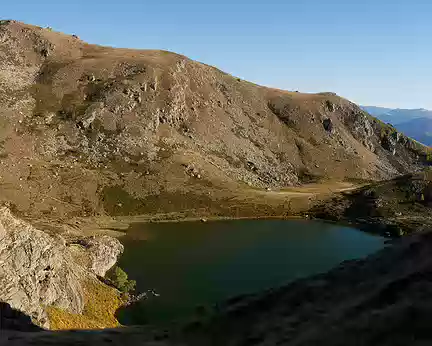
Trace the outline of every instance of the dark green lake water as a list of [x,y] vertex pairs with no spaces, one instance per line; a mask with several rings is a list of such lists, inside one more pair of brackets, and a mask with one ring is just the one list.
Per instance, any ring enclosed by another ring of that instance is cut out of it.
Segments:
[[308,220],[240,220],[236,221],[164,223],[154,224],[137,224],[130,228],[126,237],[121,239],[126,249],[118,264],[128,273],[130,278],[136,280],[139,293],[153,288],[160,296],[138,303],[119,312],[119,319],[122,324],[143,324],[148,323],[163,324],[175,320],[180,321],[190,318],[200,306],[209,306],[237,295],[256,292],[266,289],[283,285],[296,279],[327,271],[344,260],[360,258],[377,251],[384,246],[385,239],[350,228]]

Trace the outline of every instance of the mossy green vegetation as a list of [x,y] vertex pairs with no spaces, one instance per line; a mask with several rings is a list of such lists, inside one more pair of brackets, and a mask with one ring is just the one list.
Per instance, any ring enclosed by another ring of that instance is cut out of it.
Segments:
[[115,266],[107,273],[106,277],[113,286],[117,288],[120,292],[128,294],[129,293],[135,289],[136,285],[136,281],[134,280],[129,280],[128,277],[127,273],[122,270],[122,268]]

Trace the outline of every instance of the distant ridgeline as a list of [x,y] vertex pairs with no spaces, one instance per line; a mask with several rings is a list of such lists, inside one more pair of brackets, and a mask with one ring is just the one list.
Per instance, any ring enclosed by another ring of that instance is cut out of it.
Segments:
[[398,130],[402,132],[406,135],[426,145],[431,146],[432,144],[432,110],[420,109],[396,109],[368,106],[362,106],[361,108],[382,121],[391,124]]

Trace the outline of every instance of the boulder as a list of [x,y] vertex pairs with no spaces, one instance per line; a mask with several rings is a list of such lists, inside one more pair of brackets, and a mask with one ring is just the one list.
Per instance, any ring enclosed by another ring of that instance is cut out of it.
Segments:
[[323,125],[324,129],[328,132],[332,132],[333,130],[333,124],[331,119],[329,118],[327,118],[323,120]]
[[397,132],[391,133],[393,134],[383,136],[381,143],[382,147],[387,150],[393,153],[394,156],[396,149],[396,145],[399,137]]

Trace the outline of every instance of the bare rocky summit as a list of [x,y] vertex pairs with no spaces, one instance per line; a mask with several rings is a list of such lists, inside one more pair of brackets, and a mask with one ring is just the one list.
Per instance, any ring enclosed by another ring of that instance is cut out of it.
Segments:
[[370,116],[354,104],[332,93],[306,94],[266,88],[235,78],[212,67],[173,53],[162,51],[118,49],[87,44],[76,37],[13,21],[2,21],[0,25],[0,142],[1,146],[0,201],[9,203],[14,211],[26,217],[65,217],[99,215],[127,215],[208,209],[226,214],[233,195],[253,196],[257,189],[278,188],[326,179],[342,181],[348,179],[379,180],[411,171],[422,164],[426,155],[423,147]]

